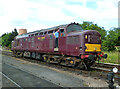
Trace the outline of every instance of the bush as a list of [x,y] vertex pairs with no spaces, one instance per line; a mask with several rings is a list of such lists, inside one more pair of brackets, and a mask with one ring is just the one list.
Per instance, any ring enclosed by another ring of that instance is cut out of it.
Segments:
[[120,46],[115,46],[116,50],[116,51],[120,52]]

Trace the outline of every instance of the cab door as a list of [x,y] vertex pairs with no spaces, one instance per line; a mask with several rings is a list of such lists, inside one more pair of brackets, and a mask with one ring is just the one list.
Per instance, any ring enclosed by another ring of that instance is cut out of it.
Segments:
[[62,29],[60,29],[59,33],[58,44],[59,52],[63,53],[64,55],[66,51],[66,36],[65,31],[62,27]]

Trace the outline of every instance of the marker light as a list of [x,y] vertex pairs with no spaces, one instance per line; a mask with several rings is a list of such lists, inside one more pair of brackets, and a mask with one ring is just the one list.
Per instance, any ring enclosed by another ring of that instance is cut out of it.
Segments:
[[87,39],[87,35],[85,35],[85,39]]

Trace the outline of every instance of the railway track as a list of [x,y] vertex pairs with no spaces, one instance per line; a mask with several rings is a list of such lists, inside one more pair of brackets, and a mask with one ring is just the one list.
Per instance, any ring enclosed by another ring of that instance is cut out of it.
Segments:
[[[75,73],[77,75],[82,75],[86,77],[90,77],[89,76],[94,78],[97,79],[101,79],[106,80],[106,75],[109,74],[107,73],[112,71],[112,68],[117,67],[118,69],[119,65],[113,65],[107,64],[97,63],[93,66],[92,66],[90,70],[86,71],[87,70],[81,70],[66,66],[60,65],[53,63],[55,64],[51,63],[48,63],[34,59],[28,58],[24,58],[18,57],[22,60],[24,60],[30,62],[39,64],[47,66],[54,68],[56,68],[60,70],[67,71],[73,73]],[[117,84],[118,83],[119,85],[120,75],[120,71],[119,71],[115,74],[115,79]],[[2,54],[14,57],[12,53],[13,52],[6,51],[2,51]]]
[[109,68],[120,67],[120,64],[116,64],[106,63],[96,63],[96,65],[95,66],[103,68]]

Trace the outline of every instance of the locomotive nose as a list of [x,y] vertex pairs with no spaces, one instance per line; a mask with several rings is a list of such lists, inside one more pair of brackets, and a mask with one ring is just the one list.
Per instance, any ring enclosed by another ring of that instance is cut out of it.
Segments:
[[84,34],[85,44],[85,48],[86,46],[85,52],[101,52],[101,38],[100,40],[101,36],[97,31],[86,31]]

